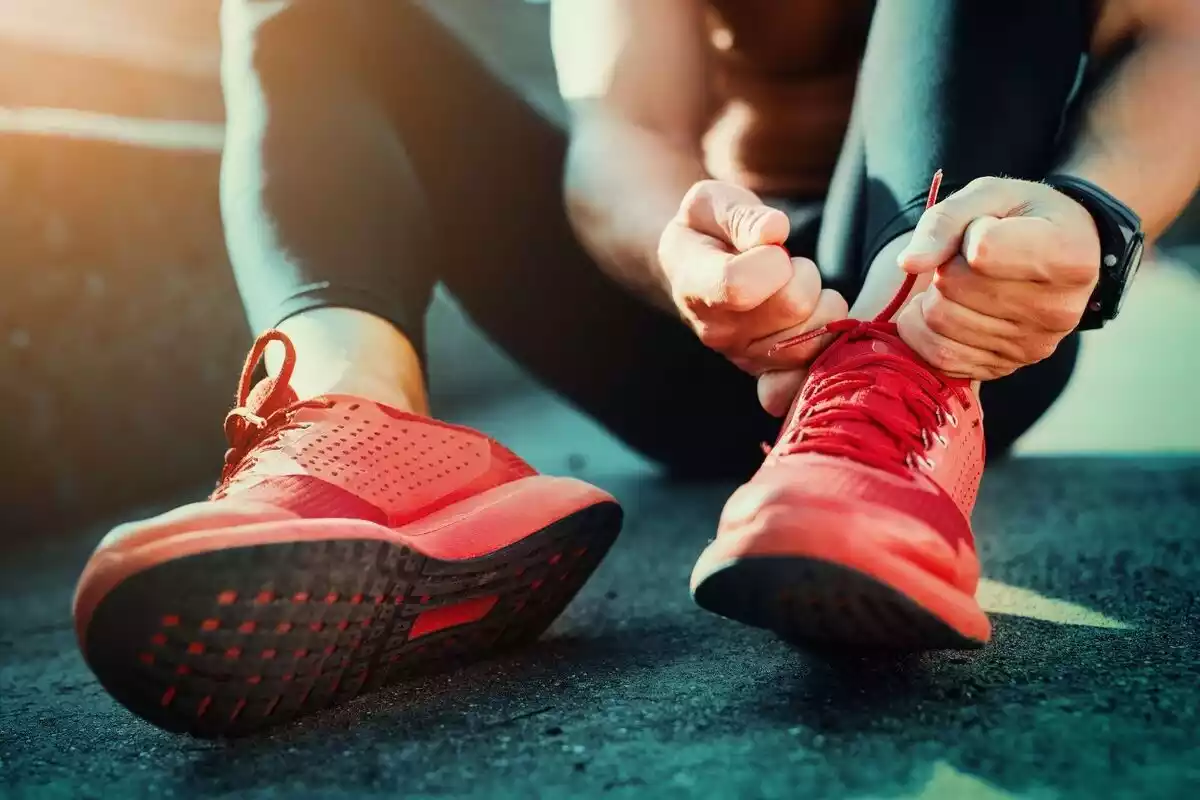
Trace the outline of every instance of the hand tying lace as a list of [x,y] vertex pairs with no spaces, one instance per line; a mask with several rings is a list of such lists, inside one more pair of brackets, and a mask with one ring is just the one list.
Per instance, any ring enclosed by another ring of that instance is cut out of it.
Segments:
[[[333,402],[323,398],[296,400],[289,384],[295,366],[296,352],[290,340],[279,331],[271,330],[259,337],[248,356],[242,371],[234,407],[224,419],[224,430],[229,446],[225,454],[220,485],[224,485],[243,467],[252,462],[246,457],[252,450],[276,440],[285,431],[304,427],[294,420],[295,413],[305,408],[329,408]],[[260,385],[259,389],[267,391],[251,400],[253,373],[271,341],[278,341],[285,349],[285,356],[278,376]]]
[[[834,374],[808,381],[799,398],[800,412],[793,415],[774,448],[781,454],[811,452],[851,458],[905,476],[912,467],[932,469],[934,464],[924,454],[935,440],[946,442],[936,430],[947,421],[957,426],[957,419],[945,404],[954,395],[966,409],[972,404],[969,383],[940,376],[915,358],[873,349],[842,362]],[[898,340],[896,325],[890,321],[908,298],[917,277],[909,274],[889,304],[873,320],[841,320],[786,340],[772,348],[772,353],[830,334],[846,336],[849,341],[873,338],[891,342],[891,349],[904,346]],[[942,176],[940,169],[933,177],[926,208],[935,204]],[[895,447],[889,450],[879,449],[877,431],[882,431]],[[845,403],[845,398],[856,392],[871,393],[859,403]],[[879,368],[885,368],[896,374],[892,380]]]

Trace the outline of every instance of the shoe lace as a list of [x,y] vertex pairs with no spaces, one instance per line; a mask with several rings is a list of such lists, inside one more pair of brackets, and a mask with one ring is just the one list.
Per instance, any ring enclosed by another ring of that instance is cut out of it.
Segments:
[[[234,407],[224,418],[224,432],[229,446],[225,453],[219,488],[225,485],[241,470],[253,463],[252,451],[278,440],[285,431],[307,427],[306,423],[296,423],[295,416],[298,411],[308,408],[330,408],[333,402],[321,397],[300,400],[273,410],[264,416],[259,412],[274,407],[290,392],[289,383],[295,367],[296,351],[289,337],[277,330],[269,330],[259,337],[248,355],[241,374]],[[249,407],[255,369],[271,342],[279,342],[284,348],[284,358],[279,372],[266,395]]]
[[[807,452],[846,457],[904,476],[913,468],[932,470],[933,464],[925,454],[935,439],[945,444],[937,429],[947,421],[956,426],[958,420],[946,404],[952,395],[966,408],[971,408],[971,395],[964,386],[951,384],[947,379],[912,360],[894,353],[869,351],[844,361],[835,373],[807,382],[797,401],[797,409],[774,448],[780,455]],[[772,353],[830,334],[844,336],[850,341],[896,335],[898,330],[891,319],[907,300],[917,277],[909,274],[886,308],[871,320],[841,320],[776,344]],[[934,176],[925,208],[935,205],[942,176],[940,169]],[[845,403],[841,400],[852,392],[863,392],[882,402]],[[906,379],[894,382],[880,382],[877,370],[882,367],[895,371]],[[880,449],[877,435],[868,439],[868,432],[880,432],[893,447]]]

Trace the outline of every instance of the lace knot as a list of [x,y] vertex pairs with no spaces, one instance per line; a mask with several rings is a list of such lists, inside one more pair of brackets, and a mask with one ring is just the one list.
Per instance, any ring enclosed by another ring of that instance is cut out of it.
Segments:
[[266,428],[268,424],[267,419],[242,406],[230,411],[226,416],[224,422],[224,434],[231,449],[237,449],[246,446],[261,434]]

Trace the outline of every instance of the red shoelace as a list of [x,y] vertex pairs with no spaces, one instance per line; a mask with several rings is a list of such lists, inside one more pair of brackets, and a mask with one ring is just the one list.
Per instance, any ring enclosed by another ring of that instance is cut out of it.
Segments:
[[[932,469],[934,463],[924,454],[935,440],[946,444],[936,430],[947,421],[957,426],[957,419],[945,404],[950,396],[956,396],[966,409],[970,407],[970,391],[960,382],[945,378],[916,361],[899,354],[871,350],[841,363],[836,373],[807,382],[797,402],[798,413],[794,413],[775,448],[780,454],[810,452],[850,458],[904,476],[912,468]],[[872,320],[841,320],[781,342],[772,348],[772,353],[830,334],[845,336],[848,341],[897,336],[897,328],[891,320],[904,304],[916,281],[916,275],[908,275],[890,303]],[[927,199],[926,210],[936,203],[942,177],[940,169],[934,176]],[[882,367],[897,373],[901,380],[881,381],[879,372]],[[844,398],[856,392],[864,393],[860,403],[847,403]],[[879,433],[891,446],[881,450]]]
[[[254,460],[246,458],[250,451],[277,439],[284,431],[305,427],[294,420],[295,413],[305,408],[329,408],[332,402],[320,397],[281,405],[291,393],[289,383],[295,367],[296,355],[295,347],[287,336],[277,330],[269,330],[259,337],[248,355],[240,377],[235,406],[224,419],[224,429],[229,448],[226,452],[220,481],[223,486],[241,469],[249,465]],[[270,385],[269,391],[250,405],[254,371],[271,341],[279,342],[285,348],[285,355],[278,375]],[[269,410],[265,416],[260,412]]]

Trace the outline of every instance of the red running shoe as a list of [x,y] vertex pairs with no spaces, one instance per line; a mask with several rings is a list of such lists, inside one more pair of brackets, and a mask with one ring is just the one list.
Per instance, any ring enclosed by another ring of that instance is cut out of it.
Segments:
[[939,375],[902,342],[890,320],[914,285],[910,278],[890,306],[873,321],[845,320],[801,338],[833,333],[838,337],[813,364],[807,383],[794,404],[778,440],[759,472],[730,498],[722,514],[717,537],[701,555],[691,577],[692,594],[699,606],[730,619],[769,629],[798,644],[837,644],[916,650],[979,647],[990,638],[990,624],[974,597],[981,573],[969,521],[984,466],[982,415],[968,383]]
[[[476,432],[393,409],[360,397],[332,395],[299,401],[288,385],[296,352],[285,335],[272,331],[257,340],[241,377],[237,406],[224,421],[230,444],[219,486],[209,499],[112,531],[99,545],[79,581],[74,602],[75,628],[86,660],[107,690],[134,712],[163,728],[205,736],[244,734],[340,702],[418,671],[447,668],[538,637],[559,614],[598,564],[620,530],[622,511],[610,495],[579,480],[542,476],[497,443]],[[269,341],[281,341],[287,352],[280,376],[250,389],[251,374]]]

